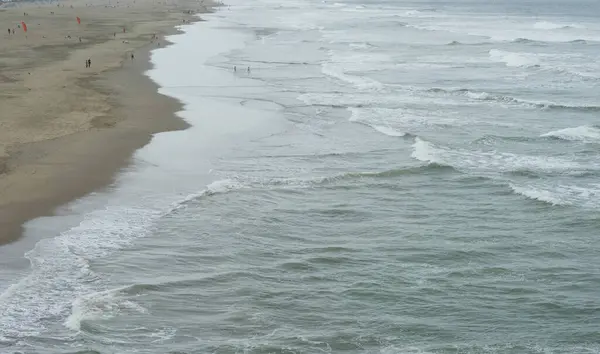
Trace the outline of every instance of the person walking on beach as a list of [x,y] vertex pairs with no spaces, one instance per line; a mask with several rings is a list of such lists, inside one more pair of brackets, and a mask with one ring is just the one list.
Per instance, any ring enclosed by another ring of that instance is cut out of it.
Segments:
[[134,53],[131,53],[131,59],[133,62],[134,58]]
[[91,59],[89,59],[87,60],[88,66],[89,67],[91,67]]
[[249,75],[251,71],[250,66],[248,66],[247,71],[247,72]]
[[89,67],[88,62],[88,60],[86,60],[85,63],[85,67],[88,68]]
[[234,73],[237,72],[237,68],[235,65],[233,68]]

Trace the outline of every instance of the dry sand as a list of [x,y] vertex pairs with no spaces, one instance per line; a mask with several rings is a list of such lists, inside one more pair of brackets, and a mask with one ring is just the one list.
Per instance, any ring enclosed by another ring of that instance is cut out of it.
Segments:
[[[199,19],[188,12],[205,12],[209,1],[181,0],[156,1],[150,0],[76,0],[50,4],[21,4],[0,10],[0,244],[15,240],[21,235],[23,223],[33,218],[51,214],[56,207],[110,183],[115,173],[128,162],[134,150],[146,144],[155,132],[186,128],[185,123],[173,115],[181,106],[174,100],[158,94],[155,84],[141,73],[148,68],[148,50],[167,44],[161,36],[175,32],[174,25]],[[28,25],[27,33],[17,27],[22,20]],[[92,68],[86,68],[85,61],[90,58]],[[15,34],[8,34],[7,28],[15,29]],[[76,20],[77,15],[82,20],[80,25]],[[135,60],[130,59],[131,53],[135,53]],[[159,37],[152,41],[154,33]]]

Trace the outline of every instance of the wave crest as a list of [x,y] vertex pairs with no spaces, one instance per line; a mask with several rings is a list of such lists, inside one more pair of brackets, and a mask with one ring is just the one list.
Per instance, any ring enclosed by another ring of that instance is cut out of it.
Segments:
[[427,92],[436,93],[440,93],[452,95],[462,95],[475,100],[486,101],[490,101],[513,104],[531,108],[553,110],[567,110],[585,112],[600,112],[600,106],[584,105],[572,105],[553,102],[548,102],[532,101],[518,98],[508,95],[498,94],[481,91],[476,91],[468,89],[453,89],[434,88],[426,90]]
[[547,137],[570,141],[595,142],[600,142],[600,129],[596,127],[592,126],[579,126],[577,127],[567,128],[549,132],[541,135],[541,137]]
[[179,209],[180,209],[193,202],[204,197],[220,194],[226,193],[230,191],[241,189],[247,187],[238,181],[231,179],[223,179],[225,180],[220,180],[210,183],[205,189],[198,193],[193,193],[187,196],[181,200],[175,203],[173,203],[169,212],[170,213]]
[[569,25],[550,22],[548,21],[540,21],[535,23],[533,26],[535,29],[542,30],[555,30],[576,29],[585,29],[585,27],[581,25],[575,24],[569,24]]
[[108,318],[113,317],[123,312],[133,311],[140,313],[147,313],[146,309],[135,303],[117,295],[125,288],[119,288],[105,291],[87,294],[79,297],[73,302],[71,314],[67,318],[64,323],[66,327],[74,331],[80,331],[83,321],[90,320]]
[[511,182],[509,185],[513,192],[529,199],[539,201],[554,206],[578,206],[595,209],[600,208],[600,185],[575,186],[571,185],[538,185],[518,185]]
[[487,151],[456,149],[436,145],[417,137],[413,146],[412,157],[422,162],[433,163],[451,167],[462,172],[474,173],[483,177],[495,177],[499,174],[508,174],[516,172],[529,172],[537,174],[558,173],[563,173],[567,171],[571,173],[582,171],[589,171],[589,166],[572,161],[546,156],[522,155],[492,151]]
[[529,53],[521,53],[504,51],[496,49],[492,49],[489,51],[489,55],[492,60],[498,62],[503,62],[506,66],[511,67],[539,67],[540,63],[539,59],[536,55]]

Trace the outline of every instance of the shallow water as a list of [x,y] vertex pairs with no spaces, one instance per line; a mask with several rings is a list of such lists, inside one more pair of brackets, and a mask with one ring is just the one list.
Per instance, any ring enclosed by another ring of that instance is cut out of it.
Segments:
[[600,351],[600,271],[598,231],[600,227],[600,129],[597,125],[600,40],[596,1],[509,1],[496,4],[476,0],[335,2],[307,0],[245,2],[234,0],[204,22],[184,27],[186,33],[172,38],[174,46],[154,51],[151,77],[161,85],[161,92],[183,100],[186,109],[179,114],[194,126],[187,131],[160,134],[136,155],[136,161],[107,192],[93,194],[62,209],[60,216],[31,221],[26,239],[0,249],[0,352],[49,353],[306,353],[327,352],[378,353],[596,353]]

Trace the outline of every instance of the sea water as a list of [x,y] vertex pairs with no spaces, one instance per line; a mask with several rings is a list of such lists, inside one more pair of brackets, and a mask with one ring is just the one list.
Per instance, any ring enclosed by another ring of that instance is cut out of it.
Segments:
[[184,33],[170,38],[174,45],[153,51],[151,76],[161,87],[160,92],[179,99],[186,105],[179,115],[193,126],[185,131],[159,134],[135,155],[135,161],[107,191],[95,193],[60,209],[58,216],[30,221],[25,239],[0,249],[0,352],[38,353],[598,353],[600,349],[600,239],[600,156],[599,95],[600,5],[595,1],[402,1],[232,0],[201,22],[182,27]]

